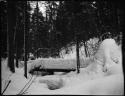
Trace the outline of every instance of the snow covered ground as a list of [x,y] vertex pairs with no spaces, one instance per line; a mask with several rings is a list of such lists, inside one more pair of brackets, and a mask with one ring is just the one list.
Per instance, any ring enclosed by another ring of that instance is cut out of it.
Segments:
[[[119,48],[116,44],[113,39],[105,39],[101,44],[99,49],[93,58],[92,56],[91,59],[87,59],[85,63],[89,63],[87,67],[83,68],[80,68],[80,72],[78,75],[76,71],[74,72],[64,73],[66,72],[55,72],[55,74],[53,75],[39,76],[41,75],[35,76],[33,76],[33,81],[31,85],[28,89],[25,94],[28,95],[43,95],[48,94],[46,95],[57,94],[68,94],[73,95],[71,94],[82,95],[123,95],[124,93],[124,83],[122,61],[122,54],[121,48]],[[14,74],[11,73],[7,67],[7,59],[3,60],[2,61],[2,93],[5,87],[5,82],[7,82],[7,80],[11,80],[11,83],[10,83],[8,88],[7,89],[4,93],[4,95],[12,95],[19,94],[19,93],[24,86],[25,86],[32,76],[28,73],[28,77],[27,80],[24,76],[24,72],[23,67],[18,68]],[[49,65],[54,62],[55,64],[55,61],[59,63],[64,61],[60,60],[62,59],[57,59],[55,60],[51,58],[50,60],[50,57],[48,61],[48,59],[44,59],[44,63],[47,62],[46,65],[49,61],[51,63],[47,64]],[[28,64],[33,66],[32,64],[40,63],[41,58],[36,60],[28,61]],[[66,62],[75,62],[72,58],[71,60],[67,60]],[[55,66],[58,66],[56,62]],[[32,67],[29,67],[29,71],[30,69]]]

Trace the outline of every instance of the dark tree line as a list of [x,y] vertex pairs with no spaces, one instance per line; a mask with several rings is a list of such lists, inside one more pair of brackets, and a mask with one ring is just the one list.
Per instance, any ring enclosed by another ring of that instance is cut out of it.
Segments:
[[[25,36],[23,36],[27,33],[26,32],[28,28],[27,24],[28,24],[27,12],[24,11],[27,11],[24,6],[24,5],[28,5],[24,3],[26,2],[14,1],[2,1],[2,7],[4,8],[2,12],[3,13],[1,19],[2,20],[3,20],[1,24],[2,24],[2,34],[6,34],[7,35],[2,35],[2,37],[4,40],[2,41],[2,45],[3,47],[1,51],[2,55],[1,57],[8,57],[8,66],[10,69],[10,71],[15,72],[15,70],[14,57],[16,60],[16,67],[18,67],[18,61],[21,57],[21,55],[25,53],[25,54],[24,58],[26,62],[26,49],[29,49],[24,46],[24,45],[28,45],[24,43],[28,40],[23,40],[25,39],[27,35]],[[25,22],[26,20],[27,22],[27,23]],[[5,14],[5,18],[4,16]],[[24,33],[25,31],[25,34]]]
[[[118,1],[100,0],[102,1],[84,1],[80,0],[76,1],[75,0],[61,1],[45,1],[46,8],[45,12],[46,16],[44,17],[42,12],[40,10],[40,6],[39,8],[40,1],[36,1],[34,4],[35,6],[34,11],[31,7],[31,2],[33,1],[28,1],[27,3],[23,1],[11,1],[7,0],[9,1],[2,1],[1,4],[1,14],[2,12],[1,19],[2,28],[1,31],[1,37],[1,45],[2,43],[1,52],[2,53],[1,57],[8,57],[8,65],[11,69],[12,72],[14,72],[14,58],[16,58],[16,67],[18,67],[18,61],[19,59],[23,59],[27,62],[29,55],[29,53],[33,53],[36,57],[36,58],[41,57],[47,57],[51,56],[52,57],[59,56],[59,53],[62,47],[68,48],[67,47],[68,44],[75,44],[77,40],[84,43],[86,56],[87,54],[88,56],[87,49],[87,42],[85,42],[91,38],[96,37],[100,39],[101,40],[106,38],[102,38],[102,35],[108,32],[110,32],[112,37],[117,36],[122,32],[123,32],[124,11],[122,6],[122,2]],[[31,10],[33,10],[33,13],[31,13]]]
[[3,2],[0,3],[1,15],[1,19],[0,17],[1,21],[0,19],[1,23],[1,36],[0,34],[1,38],[1,57],[2,57],[6,58],[7,56],[7,3]]

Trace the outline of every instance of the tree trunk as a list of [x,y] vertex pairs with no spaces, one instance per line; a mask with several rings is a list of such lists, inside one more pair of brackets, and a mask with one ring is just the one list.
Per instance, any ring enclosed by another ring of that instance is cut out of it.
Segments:
[[82,44],[84,44],[85,52],[86,57],[88,57],[86,46],[85,42]]
[[27,19],[28,21],[27,14],[27,1],[25,1],[24,4],[24,75],[27,79]]
[[15,29],[14,31],[15,23],[15,8],[16,10],[15,6],[15,2],[13,1],[7,1],[7,10],[8,14],[7,19],[8,19],[8,23],[7,28],[8,26],[7,30],[8,28],[7,33],[7,47],[8,51],[7,49],[8,53],[8,66],[10,69],[10,71],[14,73],[15,72],[14,59],[14,33]]
[[90,57],[89,50],[88,49],[87,42],[85,42],[86,49],[87,53],[88,54],[86,55]]
[[18,51],[18,47],[16,43],[16,67],[18,68],[19,67],[18,62],[18,58],[19,60],[18,56],[19,58]]
[[[19,34],[18,36],[19,33],[17,28],[18,28],[19,21],[18,20],[18,14],[16,14],[16,21],[15,34],[15,48],[16,52],[15,50],[16,56],[16,67],[18,68],[19,67],[18,64],[18,58],[19,60],[18,56],[19,58],[18,47],[18,40],[19,36],[18,38]],[[17,10],[16,11],[17,13]]]
[[18,68],[19,67],[18,64],[18,58],[19,60],[18,56],[19,58],[18,47],[18,31],[16,27],[16,35],[15,40],[16,38],[15,42],[16,52],[16,67]]
[[78,36],[76,36],[76,51],[77,63],[77,73],[80,73],[80,66],[79,53],[79,43]]
[[[38,38],[39,42],[38,40],[37,44],[38,42],[37,46],[37,50],[38,50],[40,46],[40,40],[39,36],[38,27],[38,10],[39,12],[38,7],[38,0],[36,6],[37,6],[37,10],[36,23],[36,33],[38,34]],[[38,51],[36,53],[37,55],[37,59],[39,56]]]

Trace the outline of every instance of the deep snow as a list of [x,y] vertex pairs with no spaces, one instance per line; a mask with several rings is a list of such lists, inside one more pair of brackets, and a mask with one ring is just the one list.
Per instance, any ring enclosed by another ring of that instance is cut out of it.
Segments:
[[[54,75],[38,76],[34,76],[35,79],[32,84],[27,91],[26,95],[40,95],[49,94],[47,95],[56,94],[66,94],[89,95],[123,95],[124,93],[124,82],[122,66],[122,51],[120,47],[116,45],[115,41],[112,39],[105,39],[101,44],[98,51],[97,52],[93,57],[87,59],[84,63],[89,63],[87,67],[84,68],[80,68],[80,74],[77,74],[77,72],[71,72],[67,73],[63,72],[55,72],[55,74]],[[7,80],[11,80],[11,82],[9,86],[5,92],[4,95],[14,95],[19,93],[20,91],[30,79],[32,75],[28,74],[27,80],[24,76],[24,68],[16,68],[16,72],[13,74],[11,73],[7,67],[7,58],[6,60],[2,60],[2,92],[3,90],[5,85],[5,81]],[[47,58],[46,60],[44,59],[45,62],[50,62],[49,66],[52,62],[52,60],[55,64],[55,61],[62,62],[59,58],[55,60],[51,58],[51,60],[49,57],[49,61]],[[33,67],[33,65],[31,64],[39,63],[41,59],[36,60],[28,61],[28,64]],[[71,61],[72,62],[73,59],[71,59],[70,61],[69,59],[69,65]],[[29,71],[30,69],[32,67],[29,67]],[[58,66],[57,64],[54,65]]]

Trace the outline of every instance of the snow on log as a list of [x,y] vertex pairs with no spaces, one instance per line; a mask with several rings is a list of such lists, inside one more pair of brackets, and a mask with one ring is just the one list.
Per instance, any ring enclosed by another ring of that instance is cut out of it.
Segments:
[[41,69],[76,69],[76,60],[70,60],[56,59],[46,59],[42,58],[44,59],[36,60],[29,65],[28,68],[29,71],[37,67],[39,67]]
[[[46,59],[42,58],[40,59],[34,60],[33,62],[28,64],[28,72],[35,68],[39,68],[38,67],[41,69],[58,69],[56,70],[60,69],[65,70],[63,69],[72,70],[76,69],[77,65],[76,64],[76,59],[60,59],[62,58],[58,59]],[[82,59],[80,59],[80,64],[82,65],[79,65],[83,68],[86,67],[88,63],[84,63],[84,60]]]

